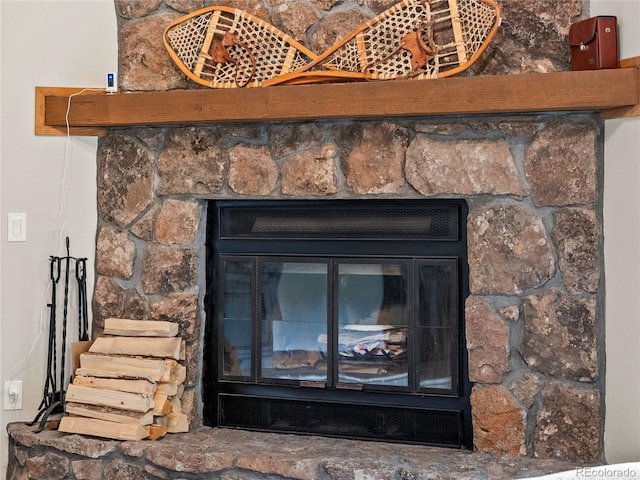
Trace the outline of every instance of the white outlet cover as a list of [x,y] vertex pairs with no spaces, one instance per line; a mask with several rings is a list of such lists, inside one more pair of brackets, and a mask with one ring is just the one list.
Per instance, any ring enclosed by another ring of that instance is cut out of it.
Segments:
[[[21,410],[22,408],[23,393],[22,392],[22,381],[18,380],[10,381],[8,380],[4,382],[3,399],[3,410]],[[11,402],[10,393],[14,389],[17,393],[17,397],[15,402]]]

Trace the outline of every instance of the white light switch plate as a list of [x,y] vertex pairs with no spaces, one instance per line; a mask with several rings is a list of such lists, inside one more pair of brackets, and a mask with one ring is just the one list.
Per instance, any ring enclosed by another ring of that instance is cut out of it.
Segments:
[[8,213],[8,217],[7,230],[8,234],[7,241],[10,242],[22,242],[26,241],[26,213]]

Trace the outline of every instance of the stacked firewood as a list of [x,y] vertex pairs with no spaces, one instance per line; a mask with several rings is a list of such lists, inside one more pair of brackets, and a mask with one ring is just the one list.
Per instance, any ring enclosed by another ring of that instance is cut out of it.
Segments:
[[181,401],[187,369],[180,362],[185,356],[184,342],[178,335],[178,325],[171,322],[109,318],[105,320],[104,333],[94,340],[87,352],[80,354],[79,365],[66,392],[65,416],[60,420],[59,431],[123,440],[157,439],[167,433],[187,432],[189,428],[188,417],[182,412]]

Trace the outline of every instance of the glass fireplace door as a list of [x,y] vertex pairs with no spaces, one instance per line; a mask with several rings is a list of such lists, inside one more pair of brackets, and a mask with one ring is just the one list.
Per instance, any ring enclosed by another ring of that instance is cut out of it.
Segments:
[[328,322],[328,263],[284,261],[263,261],[261,264],[261,344],[261,379],[266,379],[314,381],[327,383],[327,367],[326,354],[321,347],[322,340],[326,339]]
[[399,387],[409,387],[408,367],[408,338],[407,303],[411,293],[411,288],[407,276],[407,265],[403,263],[338,263],[337,268],[337,299],[336,304],[338,315],[338,387],[342,384],[381,385],[391,385]]

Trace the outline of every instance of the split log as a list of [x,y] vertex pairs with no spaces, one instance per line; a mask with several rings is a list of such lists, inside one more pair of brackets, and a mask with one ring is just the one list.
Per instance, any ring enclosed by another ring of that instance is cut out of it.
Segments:
[[148,440],[155,440],[159,438],[164,436],[167,432],[168,430],[167,426],[160,425],[156,424],[153,424],[149,426],[149,435]]
[[61,419],[59,427],[59,431],[69,433],[83,434],[120,440],[139,441],[149,436],[149,428],[141,425],[117,423],[91,418],[66,416]]
[[154,407],[154,401],[152,397],[139,394],[111,390],[99,389],[71,384],[68,387],[65,399],[71,402],[109,407],[145,413]]
[[161,393],[169,397],[173,397],[177,395],[179,390],[179,385],[176,383],[157,383],[156,393]]
[[136,379],[145,380],[151,383],[156,383],[151,377],[144,377],[139,374],[133,375],[128,375],[124,373],[117,371],[102,370],[95,368],[82,368],[80,367],[76,369],[75,374],[79,376],[98,377],[102,378],[121,379],[127,379],[134,380]]
[[104,334],[109,335],[147,337],[173,337],[177,335],[179,326],[175,323],[164,321],[136,320],[130,319],[105,318]]
[[171,405],[171,411],[175,413],[182,413],[182,403],[180,398],[176,396],[169,398],[169,401]]
[[155,404],[152,411],[154,416],[163,416],[169,414],[171,411],[172,407],[167,396],[163,394],[156,393],[153,399]]
[[149,358],[118,356],[112,356],[100,354],[84,353],[80,357],[80,364],[81,368],[88,368],[116,372],[127,377],[138,378],[150,378],[154,381],[159,381],[166,373],[169,378],[172,371],[166,372],[166,367],[168,360]]
[[108,407],[104,407],[67,402],[65,405],[65,409],[68,414],[108,421],[119,423],[142,425],[148,425],[153,423],[153,412],[149,411],[145,413],[135,412]]
[[182,339],[178,337],[165,338],[161,337],[132,337],[116,336],[112,337],[100,336],[93,342],[88,352],[105,354],[143,356],[159,358],[168,358],[180,360]]
[[168,424],[168,433],[184,433],[189,431],[189,421],[187,416],[183,413],[172,413],[167,414]]
[[73,384],[76,385],[90,387],[99,389],[114,390],[125,392],[141,394],[152,397],[157,389],[157,384],[144,379],[119,379],[103,378],[92,376],[77,375],[74,377]]

